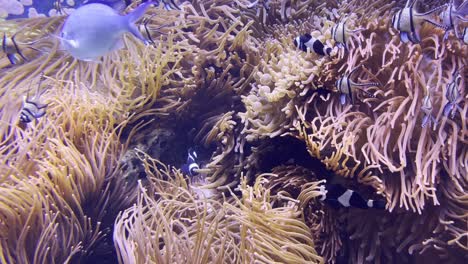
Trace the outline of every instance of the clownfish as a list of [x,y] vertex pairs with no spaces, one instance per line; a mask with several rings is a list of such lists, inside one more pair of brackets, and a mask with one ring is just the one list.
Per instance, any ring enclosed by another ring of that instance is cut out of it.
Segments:
[[192,149],[189,149],[188,151],[187,160],[185,164],[183,164],[181,169],[183,173],[187,174],[192,177],[198,175],[198,171],[200,168],[199,163],[198,165],[197,160],[198,156],[196,151]]
[[400,31],[400,38],[403,43],[407,43],[409,40],[413,43],[419,43],[421,40],[419,33],[421,27],[423,22],[427,22],[437,27],[447,30],[447,27],[443,25],[436,22],[429,18],[430,15],[444,8],[447,5],[443,5],[424,13],[418,13],[414,10],[414,6],[417,1],[408,0],[404,8],[398,11],[393,15],[392,20],[392,27]]
[[346,188],[341,185],[337,184],[327,184],[320,186],[322,194],[320,200],[334,208],[349,208],[349,207],[365,209],[373,208],[378,209],[385,209],[386,201],[382,200],[365,199],[357,192]]
[[23,98],[23,102],[21,110],[19,119],[21,123],[29,123],[36,119],[40,118],[46,114],[46,110],[47,104],[43,104],[39,102],[40,97],[41,93],[39,91],[43,78],[43,74],[42,72],[40,79],[36,92],[35,96],[31,99],[27,95]]
[[325,55],[330,56],[332,50],[330,47],[326,47],[320,40],[316,39],[309,34],[305,34],[300,36],[299,36],[294,39],[294,45],[300,49],[305,52],[309,49],[317,54],[324,56]]

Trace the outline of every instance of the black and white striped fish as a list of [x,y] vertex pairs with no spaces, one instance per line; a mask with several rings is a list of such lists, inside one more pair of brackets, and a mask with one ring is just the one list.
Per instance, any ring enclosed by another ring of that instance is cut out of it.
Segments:
[[176,3],[174,0],[160,0],[164,6],[164,9],[169,10],[167,11],[172,10],[181,10],[181,9]]
[[365,209],[371,208],[380,209],[385,209],[386,201],[380,200],[364,199],[360,194],[355,191],[346,188],[341,185],[337,184],[325,184],[322,189],[322,196],[320,200],[333,207],[334,208],[347,208],[351,207]]
[[392,18],[392,26],[396,29],[400,31],[400,38],[403,43],[407,43],[409,40],[413,43],[419,43],[421,40],[419,33],[421,27],[423,22],[427,22],[437,27],[447,30],[447,27],[432,20],[429,16],[434,13],[446,7],[446,5],[443,5],[426,12],[422,13],[418,13],[414,10],[414,6],[417,0],[407,0],[405,7],[394,14]]
[[331,32],[333,39],[338,47],[343,47],[346,52],[348,49],[347,42],[350,36],[359,32],[363,30],[364,30],[364,28],[360,28],[352,30],[348,29],[346,23],[346,18],[340,18],[340,19],[332,28]]
[[443,115],[447,118],[451,112],[451,116],[453,119],[457,110],[461,113],[463,109],[459,106],[459,102],[462,100],[461,95],[459,89],[461,86],[462,77],[458,71],[455,71],[455,72],[452,76],[453,81],[449,83],[446,88],[446,92],[445,96],[448,102],[445,105],[443,109]]
[[316,39],[309,34],[305,34],[300,36],[299,36],[294,39],[294,45],[300,49],[305,52],[309,49],[317,54],[324,56],[325,55],[330,56],[332,50],[330,47],[326,47],[320,40]]
[[347,98],[354,105],[355,92],[356,90],[360,91],[368,97],[374,98],[376,96],[362,88],[369,87],[377,87],[381,85],[376,82],[362,83],[357,83],[351,80],[351,75],[360,67],[356,67],[345,75],[337,80],[335,84],[337,88],[340,93],[340,103],[344,106],[347,102]]
[[6,33],[3,34],[2,43],[2,50],[7,56],[7,57],[12,65],[16,65],[16,61],[15,54],[17,54],[25,61],[27,61],[26,57],[23,55],[15,39],[16,35],[15,33],[11,38],[7,38]]
[[40,80],[37,88],[36,93],[33,98],[29,98],[29,95],[24,96],[23,101],[22,108],[20,112],[20,116],[19,119],[21,123],[29,123],[36,119],[40,118],[46,114],[46,110],[47,104],[40,103],[39,101],[41,93],[39,91],[43,78],[43,74],[41,74]]
[[197,160],[198,156],[196,151],[192,149],[189,149],[188,152],[187,160],[185,164],[183,164],[181,169],[183,173],[187,174],[192,177],[198,175],[198,171],[196,171],[200,169],[199,163],[198,165]]
[[459,31],[459,26],[460,22],[468,22],[468,19],[464,17],[468,14],[468,0],[466,0],[457,7],[455,4],[454,0],[451,0],[448,5],[446,10],[441,13],[442,24],[446,27],[446,31],[444,35],[444,41],[448,38],[449,31],[454,30],[456,38],[460,38]]

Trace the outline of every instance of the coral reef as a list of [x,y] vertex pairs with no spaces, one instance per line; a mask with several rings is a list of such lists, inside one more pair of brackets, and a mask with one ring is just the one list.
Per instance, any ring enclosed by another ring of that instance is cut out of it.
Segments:
[[[176,263],[189,261],[195,263],[355,263],[462,262],[468,251],[467,208],[468,154],[467,141],[467,79],[468,47],[451,33],[443,40],[445,31],[427,23],[422,25],[419,44],[403,43],[390,21],[393,14],[404,6],[406,1],[362,0],[337,1],[289,0],[252,1],[243,0],[176,1],[181,10],[165,10],[163,4],[149,10],[140,26],[142,33],[154,43],[146,46],[129,36],[125,37],[125,49],[110,53],[97,63],[78,61],[64,52],[56,38],[65,17],[38,18],[0,22],[6,40],[18,47],[0,51],[0,263]],[[333,208],[320,201],[325,182],[339,183],[368,197],[387,201],[386,209]],[[47,104],[46,115],[30,123],[19,122],[22,98],[37,88],[42,92],[41,99]],[[333,49],[329,57],[296,49],[293,38],[306,32]],[[180,171],[187,149],[199,146],[201,168],[197,177],[189,177]],[[343,91],[334,83],[354,70],[352,79],[356,84],[373,82],[375,86],[353,88],[348,91],[352,104],[340,102]],[[347,22],[346,50],[337,47],[331,30],[340,21]],[[440,5],[438,0],[415,5],[420,13]],[[134,1],[125,12],[136,7],[140,1]]]

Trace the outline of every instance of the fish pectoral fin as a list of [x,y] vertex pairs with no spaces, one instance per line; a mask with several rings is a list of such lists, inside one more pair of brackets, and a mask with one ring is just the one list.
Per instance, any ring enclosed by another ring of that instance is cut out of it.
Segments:
[[101,63],[101,62],[98,57],[89,57],[91,58],[86,58],[80,59],[80,60],[88,62]]
[[56,38],[69,45],[74,48],[78,48],[79,46],[79,42],[75,40],[71,39],[67,39],[54,34],[49,34],[52,36]]

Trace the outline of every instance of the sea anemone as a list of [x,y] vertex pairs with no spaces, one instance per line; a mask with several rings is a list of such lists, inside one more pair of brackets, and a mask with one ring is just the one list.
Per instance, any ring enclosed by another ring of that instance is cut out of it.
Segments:
[[[444,31],[429,24],[422,25],[420,44],[405,44],[390,24],[392,14],[404,6],[404,1],[364,0],[337,1],[293,0],[250,1],[246,0],[175,1],[181,10],[165,10],[163,5],[149,9],[139,27],[152,44],[147,46],[130,36],[125,37],[125,49],[107,54],[97,63],[76,60],[62,50],[57,37],[65,17],[40,18],[2,21],[0,26],[10,44],[14,35],[18,49],[0,53],[0,261],[6,263],[58,263],[106,261],[124,263],[251,263],[365,263],[462,261],[468,249],[467,206],[466,192],[468,175],[466,78],[468,47],[452,35],[443,41]],[[370,198],[386,201],[386,210],[331,207],[321,201],[325,183],[337,182]],[[37,89],[46,105],[46,115],[27,123],[21,122],[22,99]],[[352,70],[355,83],[373,82],[377,85],[353,91],[353,103],[342,103],[336,81]],[[332,49],[330,57],[295,48],[293,38],[308,33]],[[195,145],[200,148],[198,176],[188,176],[181,171],[188,150]],[[343,20],[352,33],[346,38],[347,50],[336,47],[331,28]],[[458,77],[460,89],[453,115],[444,113],[449,85]],[[438,5],[438,1],[428,1],[415,7],[422,12]],[[136,1],[127,8],[126,13],[140,3]]]

